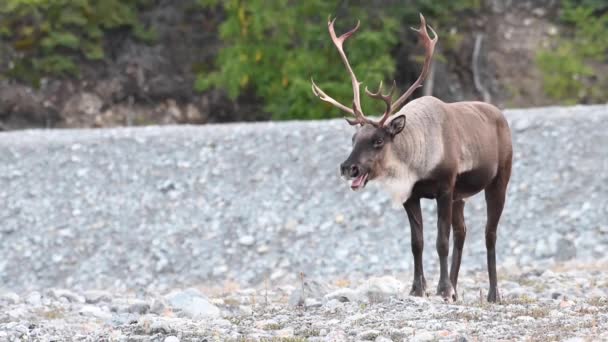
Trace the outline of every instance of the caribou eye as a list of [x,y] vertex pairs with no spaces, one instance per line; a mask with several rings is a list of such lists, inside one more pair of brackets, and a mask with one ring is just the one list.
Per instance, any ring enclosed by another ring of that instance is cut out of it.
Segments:
[[378,138],[376,139],[375,139],[373,143],[374,145],[374,147],[380,147],[382,146],[384,142],[382,138]]

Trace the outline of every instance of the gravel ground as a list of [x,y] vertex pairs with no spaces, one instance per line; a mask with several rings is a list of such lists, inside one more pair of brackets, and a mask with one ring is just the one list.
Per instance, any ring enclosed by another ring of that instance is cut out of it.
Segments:
[[[361,284],[384,275],[409,287],[412,270],[408,223],[403,209],[392,207],[388,195],[373,187],[356,194],[337,176],[338,165],[349,154],[351,128],[342,121],[271,123],[90,130],[23,131],[0,134],[0,201],[5,209],[0,214],[0,308],[0,339],[23,330],[23,334],[75,333],[108,338],[141,335],[143,340],[180,332],[182,340],[193,336],[240,337],[281,337],[275,333],[293,327],[292,336],[314,336],[300,332],[308,321],[321,320],[329,337],[337,325],[349,338],[362,339],[357,327],[374,329],[387,338],[407,338],[427,329],[435,340],[440,328],[464,336],[495,338],[564,330],[571,335],[595,336],[594,325],[606,324],[606,277],[588,270],[607,264],[608,220],[608,105],[506,111],[513,131],[515,155],[513,175],[497,241],[497,257],[502,294],[526,290],[525,283],[507,279],[530,269],[542,287],[559,294],[556,299],[537,288],[500,307],[478,303],[479,291],[487,289],[484,234],[485,208],[482,194],[468,201],[465,214],[469,231],[464,249],[460,280],[465,300],[453,305],[396,294],[378,303],[321,301],[302,311],[271,297],[263,307],[242,304],[246,319],[228,317],[224,295],[213,296],[209,288],[234,289],[235,295],[269,289],[272,294],[296,295],[301,271],[307,281],[324,288],[334,285]],[[173,306],[162,304],[170,293],[192,287],[203,291],[198,295],[183,290],[196,303],[208,302],[217,320],[172,318]],[[426,228],[424,262],[430,288],[434,288],[438,267],[434,244],[436,226],[434,202],[422,202]],[[120,304],[132,297],[141,301],[141,312],[129,319]],[[106,290],[110,303],[100,306],[84,298],[89,291]],[[148,321],[169,320],[170,330],[158,332],[146,325]],[[278,320],[274,330],[256,326],[259,317]],[[458,317],[461,307],[478,312],[480,319]],[[544,270],[566,264],[556,276],[545,279]],[[404,331],[391,333],[382,323],[393,322]],[[547,313],[520,314],[516,310],[532,310],[536,306]],[[52,289],[72,293],[76,300],[52,293]],[[168,310],[153,312],[152,307],[157,301]],[[499,333],[514,322],[519,324],[506,335]],[[561,292],[574,296],[569,300],[558,297]],[[451,328],[449,321],[466,325]],[[309,298],[322,298],[320,290]],[[539,329],[525,329],[527,323]],[[337,318],[339,325],[327,323]]]

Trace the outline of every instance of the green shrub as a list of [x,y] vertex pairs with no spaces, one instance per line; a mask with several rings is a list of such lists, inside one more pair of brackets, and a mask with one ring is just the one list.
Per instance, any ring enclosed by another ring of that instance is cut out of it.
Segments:
[[[197,0],[204,6],[221,6],[227,16],[220,27],[220,37],[224,44],[216,61],[216,69],[198,72],[195,88],[201,92],[213,87],[225,89],[234,100],[245,91],[252,91],[263,100],[266,111],[272,114],[273,119],[316,119],[345,115],[330,105],[315,98],[311,91],[311,76],[326,93],[347,106],[352,103],[352,90],[349,76],[338,54],[329,37],[327,29],[327,16],[340,14],[336,24],[337,35],[355,26],[357,18],[361,21],[360,31],[344,45],[357,78],[366,85],[374,92],[380,80],[390,84],[394,78],[395,62],[391,51],[405,34],[413,35],[408,26],[418,26],[418,14],[421,10],[430,22],[435,23],[439,17],[444,27],[460,24],[455,13],[478,8],[480,0],[441,1],[421,0],[412,0],[383,9],[376,8],[365,1],[350,1],[346,7],[339,1],[312,0],[304,1],[274,0]],[[365,113],[377,116],[383,109],[382,103],[361,96]],[[454,35],[452,47],[456,48],[461,37]]]
[[606,11],[608,4],[604,1],[589,0],[581,2],[567,1],[562,2],[562,13],[561,20],[573,27],[572,37],[560,38],[556,48],[551,50],[541,50],[537,55],[536,61],[543,75],[543,83],[545,91],[549,96],[568,104],[583,102],[600,102],[608,99],[608,94],[603,90],[608,84],[608,78],[604,75],[594,71],[593,63],[605,63],[608,59],[608,15]]
[[[327,32],[327,16],[336,12],[336,5],[324,0],[297,1],[277,0],[254,0],[248,1],[229,0],[221,2],[223,7],[227,17],[220,27],[220,35],[225,44],[217,59],[217,70],[199,73],[195,87],[201,91],[213,87],[224,88],[232,98],[238,97],[244,90],[251,89],[264,101],[266,110],[276,119],[300,118],[305,119],[321,118],[342,115],[339,111],[314,97],[311,91],[311,76],[326,93],[347,105],[352,103],[352,90],[349,76]],[[359,32],[345,44],[349,60],[359,79],[374,90],[378,83],[394,73],[395,65],[389,49],[397,43],[397,23],[393,18],[373,19],[361,7],[350,5],[349,15],[342,15],[336,22],[336,30],[339,35],[354,26],[358,17],[361,21]],[[364,109],[380,111],[383,106],[362,96]],[[220,2],[216,0],[203,0],[205,6],[216,5]]]
[[9,77],[37,84],[42,76],[49,75],[59,76],[66,75],[74,76],[78,74],[78,62],[80,58],[93,61],[105,58],[103,44],[104,33],[109,30],[123,28],[130,29],[136,37],[145,40],[155,39],[153,32],[146,30],[139,21],[137,15],[138,8],[146,4],[147,0],[105,0],[101,1],[93,0],[3,0],[0,4],[0,39],[12,45],[17,54],[8,73]]

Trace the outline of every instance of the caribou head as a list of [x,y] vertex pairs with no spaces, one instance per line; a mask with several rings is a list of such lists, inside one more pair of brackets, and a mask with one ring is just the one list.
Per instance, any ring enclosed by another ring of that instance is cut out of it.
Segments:
[[344,42],[358,30],[360,23],[358,22],[355,28],[338,37],[335,32],[334,27],[335,19],[328,21],[329,34],[340,55],[345,66],[351,77],[354,98],[352,108],[343,105],[329,96],[312,81],[312,92],[321,99],[352,115],[355,118],[345,118],[350,125],[357,126],[357,130],[353,136],[353,149],[349,156],[340,166],[340,172],[343,178],[351,180],[351,189],[356,190],[361,189],[371,180],[382,175],[387,172],[386,162],[395,136],[402,131],[406,123],[406,118],[404,114],[397,115],[388,120],[391,115],[398,111],[417,88],[421,87],[429,71],[434,48],[438,38],[432,27],[428,26],[435,36],[432,40],[429,35],[425,18],[420,14],[421,25],[419,29],[412,29],[417,32],[426,49],[425,61],[421,74],[413,85],[394,102],[392,102],[392,97],[396,87],[395,81],[388,93],[383,93],[382,80],[376,92],[372,92],[365,88],[366,95],[374,99],[382,100],[385,104],[385,109],[378,120],[374,120],[365,116],[362,109],[360,99],[360,85],[361,85],[351,67],[343,47]]

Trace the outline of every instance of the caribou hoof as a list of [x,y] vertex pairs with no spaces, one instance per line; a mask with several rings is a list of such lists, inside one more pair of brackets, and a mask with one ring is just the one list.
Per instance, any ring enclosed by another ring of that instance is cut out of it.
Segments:
[[437,294],[441,296],[446,302],[452,302],[456,301],[457,298],[456,293],[452,285],[449,281],[445,282],[440,282],[437,289]]
[[500,297],[499,292],[497,288],[490,288],[487,298],[488,303],[489,302],[492,303],[500,302]]
[[421,297],[426,296],[426,282],[423,277],[422,279],[414,280],[412,286],[410,293],[410,295],[415,296]]

